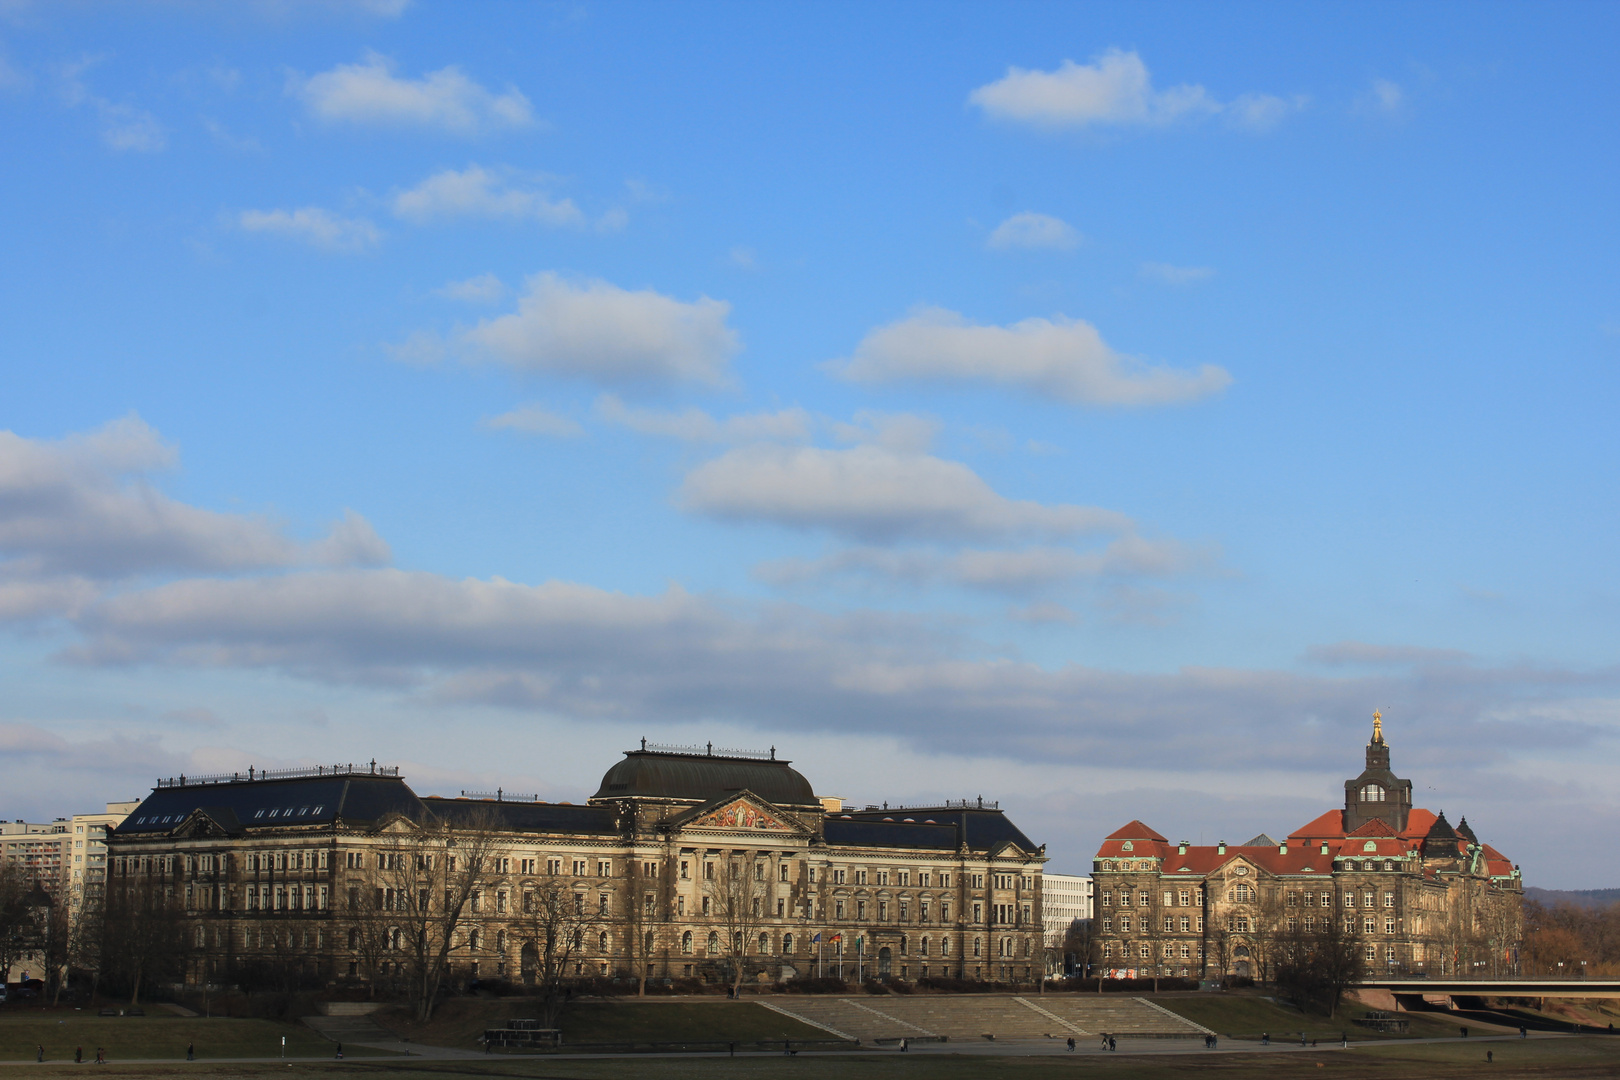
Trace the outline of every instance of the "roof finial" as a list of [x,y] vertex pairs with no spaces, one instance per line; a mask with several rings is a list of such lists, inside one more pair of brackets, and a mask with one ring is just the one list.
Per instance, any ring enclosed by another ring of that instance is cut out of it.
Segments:
[[1380,745],[1384,743],[1381,726],[1381,713],[1375,709],[1374,716],[1374,727],[1373,731],[1372,742]]

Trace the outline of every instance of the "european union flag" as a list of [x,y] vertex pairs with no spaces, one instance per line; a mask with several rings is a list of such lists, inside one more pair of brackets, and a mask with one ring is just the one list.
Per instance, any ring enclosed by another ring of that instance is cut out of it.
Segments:
[[811,942],[816,943],[820,942],[821,938],[821,934],[818,932],[812,937]]

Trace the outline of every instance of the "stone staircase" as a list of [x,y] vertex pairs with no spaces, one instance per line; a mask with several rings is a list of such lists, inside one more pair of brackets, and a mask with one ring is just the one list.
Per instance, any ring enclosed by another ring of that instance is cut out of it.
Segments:
[[1111,995],[1052,994],[1043,996],[977,995],[875,995],[856,997],[779,996],[771,999],[770,1007],[867,1044],[909,1038],[944,1037],[951,1041],[1034,1040],[1094,1037],[1105,1030],[1111,1034],[1158,1037],[1198,1037],[1205,1029],[1140,998]]

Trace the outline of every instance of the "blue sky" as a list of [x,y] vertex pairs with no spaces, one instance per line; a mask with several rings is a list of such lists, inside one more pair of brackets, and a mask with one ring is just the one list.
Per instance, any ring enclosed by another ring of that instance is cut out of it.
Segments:
[[[0,3],[0,321],[0,769],[9,817],[54,815],[138,793],[159,773],[380,758],[432,791],[496,786],[575,801],[635,738],[781,747],[823,791],[866,801],[999,796],[1062,869],[1080,869],[1099,836],[1131,818],[1208,842],[1295,827],[1331,804],[1358,764],[1374,707],[1424,805],[1461,815],[1547,887],[1606,887],[1616,805],[1616,403],[1620,346],[1614,8],[1596,5],[636,5],[372,3],[46,4]],[[1547,829],[1579,831],[1589,848],[1541,845]]]

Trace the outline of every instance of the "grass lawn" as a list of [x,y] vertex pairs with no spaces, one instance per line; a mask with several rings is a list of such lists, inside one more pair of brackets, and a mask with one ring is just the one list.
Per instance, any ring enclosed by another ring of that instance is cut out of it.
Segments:
[[1353,1024],[1351,1018],[1365,1011],[1365,1006],[1349,1002],[1341,1006],[1338,1016],[1332,1019],[1298,1010],[1257,995],[1227,993],[1196,996],[1162,996],[1151,998],[1156,1004],[1228,1037],[1247,1039],[1269,1032],[1275,1041],[1287,1041],[1290,1034],[1297,1043],[1299,1031],[1321,1042],[1338,1040],[1341,1032],[1349,1032],[1353,1041],[1397,1039],[1419,1037],[1457,1037],[1459,1024],[1424,1013],[1401,1013],[1409,1022],[1409,1033],[1405,1035],[1379,1032]]
[[0,1061],[36,1060],[37,1047],[43,1043],[47,1060],[72,1062],[75,1047],[83,1047],[85,1061],[93,1061],[97,1045],[105,1048],[109,1060],[119,1060],[184,1057],[188,1043],[194,1044],[198,1058],[229,1058],[279,1056],[282,1036],[287,1037],[287,1056],[325,1055],[334,1051],[331,1043],[305,1027],[262,1020],[186,1018],[158,1013],[144,1017],[98,1017],[94,1012],[65,1009],[20,1011],[0,1011]]
[[[1477,1080],[1485,1069],[1484,1052],[1489,1047],[1497,1057],[1487,1074],[1500,1080],[1583,1080],[1620,1075],[1620,1039],[1588,1037],[1481,1043],[1418,1044],[1391,1042],[1360,1050],[1305,1053],[1212,1054],[1208,1055],[994,1057],[971,1055],[838,1054],[739,1058],[654,1058],[587,1060],[489,1058],[459,1062],[390,1061],[316,1064],[175,1067],[133,1065],[96,1070],[96,1076],[136,1078],[182,1076],[195,1080],[219,1078],[396,1076],[401,1080],[469,1080],[473,1078],[542,1078],[552,1080],[687,1080],[1072,1080],[1078,1072],[1108,1080],[1175,1080],[1192,1075],[1218,1080],[1289,1080],[1301,1076],[1325,1080]],[[29,1075],[82,1073],[84,1067],[47,1067]]]
[[[805,1040],[835,1038],[828,1033],[751,1002],[704,1000],[581,1002],[568,1005],[558,1022],[566,1046],[592,1043],[712,1041]],[[503,1026],[508,1018],[535,1018],[540,1014],[532,998],[479,999],[456,998],[445,1001],[426,1025],[417,1025],[404,1012],[392,1011],[376,1015],[379,1022],[416,1042],[478,1050],[478,1039],[487,1028]]]

